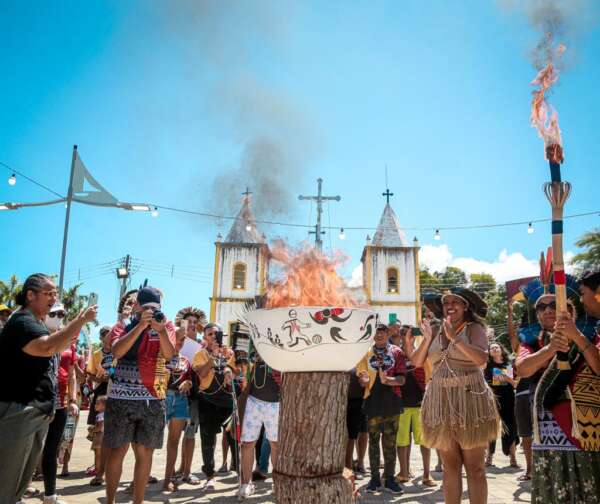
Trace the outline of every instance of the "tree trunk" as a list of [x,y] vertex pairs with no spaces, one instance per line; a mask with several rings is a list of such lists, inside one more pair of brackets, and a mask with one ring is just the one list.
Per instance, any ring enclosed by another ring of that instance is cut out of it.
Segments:
[[313,372],[309,373],[284,373],[283,377],[277,460],[275,461],[274,480],[274,488],[277,504],[347,504],[353,502],[351,483],[342,476],[345,463],[345,455],[347,439],[346,415],[349,378],[347,373],[333,372]]

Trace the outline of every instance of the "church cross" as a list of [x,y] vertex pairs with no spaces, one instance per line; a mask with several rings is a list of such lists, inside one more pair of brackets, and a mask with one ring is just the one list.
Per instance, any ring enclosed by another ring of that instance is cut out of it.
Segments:
[[251,195],[253,193],[248,189],[250,188],[246,187],[246,191],[241,194],[246,197],[247,197]]
[[388,188],[386,188],[386,192],[382,193],[382,196],[385,196],[387,201],[387,205],[388,203],[389,205],[390,197],[394,195],[394,193],[390,192]]

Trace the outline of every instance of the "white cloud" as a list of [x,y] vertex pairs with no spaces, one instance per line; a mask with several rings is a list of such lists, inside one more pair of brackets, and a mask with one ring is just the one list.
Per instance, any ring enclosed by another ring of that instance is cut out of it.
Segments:
[[[476,273],[487,273],[492,275],[499,284],[511,280],[531,276],[539,276],[539,258],[529,259],[520,252],[509,253],[506,249],[501,250],[496,261],[486,261],[468,257],[454,257],[447,244],[437,246],[429,245],[422,246],[419,253],[419,263],[422,268],[427,267],[430,272],[442,272],[449,266],[457,267],[469,274]],[[362,287],[362,262],[352,270],[352,275],[348,282],[349,287]],[[574,253],[568,250],[564,255],[565,268],[568,274],[574,270],[571,263]]]
[[362,263],[361,263],[353,269],[351,278],[348,281],[348,286],[352,288],[359,287],[363,286],[363,272]]
[[[529,259],[520,252],[509,253],[506,249],[501,250],[496,261],[486,261],[468,257],[454,257],[446,244],[437,246],[427,245],[422,247],[419,257],[421,265],[428,267],[431,272],[444,270],[449,266],[457,267],[469,274],[474,273],[489,273],[500,283],[519,278],[539,275],[539,258]],[[564,255],[567,272],[573,269],[569,264],[574,254],[568,250]]]

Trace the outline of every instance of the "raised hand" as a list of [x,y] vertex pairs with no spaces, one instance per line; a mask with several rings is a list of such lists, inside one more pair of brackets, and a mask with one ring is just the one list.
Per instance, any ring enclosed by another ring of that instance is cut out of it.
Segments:
[[456,333],[451,321],[451,317],[449,316],[442,320],[444,321],[443,322],[444,330],[447,338],[452,342],[454,342],[456,337]]

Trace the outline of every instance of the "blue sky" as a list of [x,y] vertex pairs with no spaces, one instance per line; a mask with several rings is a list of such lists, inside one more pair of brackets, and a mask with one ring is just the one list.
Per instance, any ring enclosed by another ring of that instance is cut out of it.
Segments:
[[[315,193],[317,176],[323,177],[325,193],[342,195],[342,202],[329,204],[323,220],[336,226],[375,227],[383,209],[386,164],[394,207],[403,226],[430,227],[517,221],[548,217],[550,211],[540,187],[549,177],[541,142],[528,122],[533,69],[526,56],[539,35],[519,12],[503,10],[493,1],[284,2],[16,1],[0,0],[0,115],[0,160],[62,193],[66,193],[72,145],[77,143],[83,161],[96,178],[121,201],[144,201],[202,211],[225,212],[224,203],[255,182],[238,176],[235,189],[215,193],[213,182],[219,176],[243,164],[245,148],[256,138],[271,138],[281,147],[286,166],[280,177],[286,186],[271,197],[289,202],[277,220],[308,224],[315,211],[296,195]],[[66,280],[75,282],[80,268],[84,292],[99,292],[102,322],[112,322],[118,284],[108,266],[94,267],[128,254],[140,259],[134,285],[147,278],[166,292],[165,307],[170,316],[180,307],[195,303],[208,311],[216,233],[227,233],[228,223],[162,211],[157,219],[145,214],[77,205],[73,207]],[[569,65],[551,99],[559,111],[567,158],[562,171],[574,187],[566,214],[598,210],[600,140],[595,120],[600,114],[597,85],[600,80],[600,31],[589,24],[576,39],[567,40]],[[435,243],[432,231],[406,231],[425,245],[424,262],[431,265],[455,263],[495,271],[500,278],[523,273],[550,240],[549,224],[540,224],[530,236],[524,227],[442,232],[443,241]],[[60,206],[0,213],[0,225],[5,238],[0,249],[0,279],[15,273],[22,278],[35,271],[58,273],[65,208]],[[344,273],[349,277],[359,262],[367,231],[347,231],[343,243],[335,232],[324,238],[325,246],[342,249],[350,258]],[[42,201],[53,196],[22,179],[13,187],[0,182],[0,201]],[[575,252],[574,240],[598,224],[598,216],[566,221],[564,249]],[[303,229],[274,226],[262,228],[269,238],[281,235],[296,244],[307,236]],[[175,264],[176,278],[170,278],[170,264]]]

